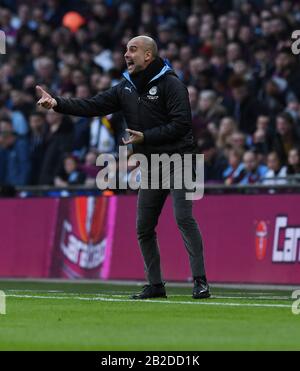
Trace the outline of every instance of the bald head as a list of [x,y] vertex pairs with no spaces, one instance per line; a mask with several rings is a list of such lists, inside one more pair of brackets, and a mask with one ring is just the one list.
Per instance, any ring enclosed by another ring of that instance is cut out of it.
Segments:
[[158,55],[158,48],[156,42],[151,37],[143,35],[135,37],[129,41],[141,43],[140,44],[144,49],[146,51],[150,51],[152,54],[153,58],[156,58]]
[[129,74],[134,74],[146,68],[158,55],[158,50],[156,42],[149,36],[142,35],[133,38],[128,42],[125,57]]

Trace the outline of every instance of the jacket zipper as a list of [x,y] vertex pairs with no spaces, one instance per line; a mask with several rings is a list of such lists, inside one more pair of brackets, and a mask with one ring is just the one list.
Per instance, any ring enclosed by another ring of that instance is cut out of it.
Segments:
[[140,126],[142,126],[142,124],[140,120],[140,107],[141,101],[141,97],[139,94],[138,99],[138,121]]

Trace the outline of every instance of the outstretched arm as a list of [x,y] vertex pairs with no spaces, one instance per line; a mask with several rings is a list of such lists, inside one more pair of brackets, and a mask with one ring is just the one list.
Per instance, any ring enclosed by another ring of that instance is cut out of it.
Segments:
[[121,106],[118,98],[117,85],[111,88],[104,92],[98,94],[93,97],[84,99],[78,98],[73,98],[53,97],[39,86],[35,87],[41,96],[41,97],[37,104],[47,109],[53,109],[57,112],[61,113],[66,114],[85,117],[102,116],[121,110]]

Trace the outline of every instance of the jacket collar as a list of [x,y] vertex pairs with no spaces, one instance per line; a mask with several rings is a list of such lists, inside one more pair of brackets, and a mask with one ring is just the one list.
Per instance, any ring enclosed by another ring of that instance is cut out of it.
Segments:
[[[148,83],[148,84],[158,79],[169,71],[173,71],[171,67],[167,60],[164,60],[165,65],[164,66],[159,73],[152,78]],[[127,70],[123,73],[123,77],[132,84],[132,85],[136,90],[136,87],[132,80],[131,81],[130,75]]]

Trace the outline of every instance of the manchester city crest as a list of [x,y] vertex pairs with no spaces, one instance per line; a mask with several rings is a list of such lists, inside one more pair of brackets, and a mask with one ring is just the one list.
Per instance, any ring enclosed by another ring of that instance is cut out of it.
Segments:
[[151,87],[151,89],[149,90],[149,94],[151,95],[155,95],[157,92],[157,86],[155,86]]

